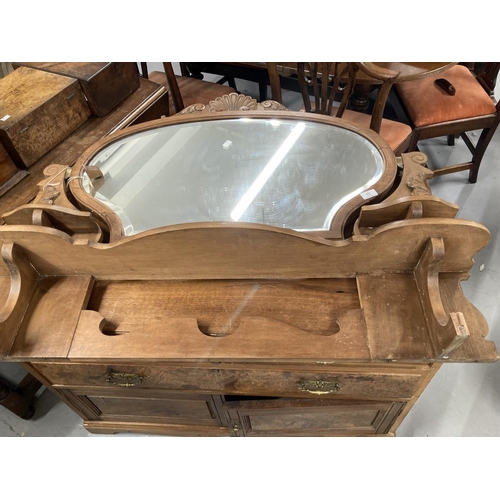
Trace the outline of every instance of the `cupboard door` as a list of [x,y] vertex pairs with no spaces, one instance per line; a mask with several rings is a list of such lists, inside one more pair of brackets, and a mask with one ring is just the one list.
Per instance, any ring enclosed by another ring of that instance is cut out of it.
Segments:
[[110,390],[95,388],[83,388],[78,390],[64,391],[83,412],[87,415],[90,420],[116,421],[123,422],[143,422],[169,424],[186,425],[221,426],[217,410],[211,396],[205,395],[170,393],[161,391],[133,390]]
[[405,403],[396,402],[310,400],[286,399],[280,398],[237,400],[231,400],[226,398],[223,406],[228,414],[232,435],[237,436],[342,436],[373,435],[386,433],[395,419],[404,407]]

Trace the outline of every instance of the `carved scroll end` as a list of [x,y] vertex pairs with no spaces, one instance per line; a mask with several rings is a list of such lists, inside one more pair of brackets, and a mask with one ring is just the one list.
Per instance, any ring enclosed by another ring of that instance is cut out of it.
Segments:
[[[428,159],[426,155],[420,152],[415,152],[407,154],[407,158],[417,164],[423,166],[421,167],[425,167],[426,164]],[[432,177],[432,172],[431,175]]]
[[206,105],[201,103],[196,103],[185,108],[178,113],[177,114],[179,115],[195,113],[208,111]]
[[260,103],[260,107],[264,110],[277,111],[287,111],[290,110],[283,105],[276,101],[271,100],[267,100]]
[[66,176],[68,173],[69,166],[57,164],[53,164],[46,167],[43,172],[46,179],[38,184],[39,192],[33,203],[37,204],[52,205],[57,205],[72,208],[76,208],[69,200],[67,196],[66,183]]

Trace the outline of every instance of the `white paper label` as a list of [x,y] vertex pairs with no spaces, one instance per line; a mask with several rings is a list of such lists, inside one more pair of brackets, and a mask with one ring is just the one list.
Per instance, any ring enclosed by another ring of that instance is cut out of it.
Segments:
[[378,195],[377,191],[373,189],[361,193],[361,197],[366,200],[374,197]]
[[0,118],[0,121],[5,121],[9,119],[10,117],[10,115],[5,115],[4,117]]

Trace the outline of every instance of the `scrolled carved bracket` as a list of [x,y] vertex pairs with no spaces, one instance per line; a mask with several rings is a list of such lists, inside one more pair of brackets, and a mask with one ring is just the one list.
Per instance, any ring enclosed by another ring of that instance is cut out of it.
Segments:
[[469,337],[469,330],[463,312],[452,312],[448,314],[445,309],[441,297],[439,281],[439,273],[445,252],[443,238],[430,238],[420,260],[415,269],[415,278],[423,311],[437,358],[446,359]]
[[64,165],[54,164],[46,167],[43,172],[46,179],[39,183],[38,182],[39,193],[33,202],[34,203],[42,205],[56,205],[74,209],[77,208],[68,200],[66,185],[66,177],[70,166]]
[[406,186],[410,189],[411,195],[427,195],[431,196],[432,194],[430,188],[428,184],[428,179],[433,177],[433,173],[429,173],[420,172],[406,182]]

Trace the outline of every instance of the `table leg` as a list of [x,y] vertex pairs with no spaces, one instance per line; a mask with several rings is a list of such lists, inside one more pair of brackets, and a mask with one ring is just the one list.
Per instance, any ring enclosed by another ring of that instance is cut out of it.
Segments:
[[373,85],[367,84],[355,84],[354,91],[350,99],[350,106],[354,111],[363,112],[367,110],[369,105],[369,101],[368,97],[373,89]]
[[3,406],[21,418],[27,420],[31,419],[35,413],[35,409],[32,404],[35,394],[42,385],[33,375],[27,374],[17,387],[12,389],[0,378],[0,405]]

